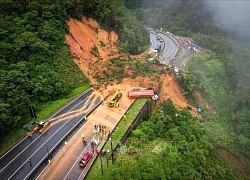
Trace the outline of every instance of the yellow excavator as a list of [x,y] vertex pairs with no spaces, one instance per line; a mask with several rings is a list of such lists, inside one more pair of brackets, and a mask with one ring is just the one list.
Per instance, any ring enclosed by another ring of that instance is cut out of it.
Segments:
[[121,97],[122,97],[122,92],[121,94],[120,90],[117,90],[115,93],[107,103],[108,106],[111,107],[119,107],[119,103],[118,102]]
[[42,133],[43,132],[49,127],[50,123],[50,121],[46,119],[43,120],[39,122],[34,122],[27,124],[24,126],[23,127],[24,130],[26,130],[26,134],[28,137],[32,137],[33,133],[34,132],[38,132]]

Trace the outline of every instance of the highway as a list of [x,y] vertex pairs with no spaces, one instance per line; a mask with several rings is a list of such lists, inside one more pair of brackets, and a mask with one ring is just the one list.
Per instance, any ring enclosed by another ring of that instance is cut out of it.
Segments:
[[[37,176],[33,179],[43,180],[66,179],[64,180],[83,179],[91,167],[97,156],[96,152],[90,161],[85,168],[79,166],[79,162],[83,154],[89,151],[92,151],[90,144],[84,145],[82,141],[81,134],[83,134],[85,139],[90,143],[93,138],[99,139],[100,143],[97,147],[99,152],[106,141],[107,140],[107,136],[104,138],[101,137],[99,133],[95,135],[93,132],[94,128],[94,125],[106,125],[106,136],[110,130],[110,132],[115,131],[115,128],[129,107],[130,107],[134,100],[128,99],[127,95],[122,97],[119,101],[119,108],[112,108],[108,107],[106,101],[103,102],[88,116],[87,121],[74,135],[68,142],[67,146],[64,146],[57,155],[53,157],[52,163],[48,166]],[[125,94],[128,92],[124,89],[121,93]]]
[[[172,36],[168,34],[161,32],[150,31],[150,36],[151,48],[154,49],[159,45],[161,45],[162,49],[162,51],[160,57],[161,62],[168,65],[171,61],[176,55],[178,51],[179,44],[177,40]],[[158,40],[157,41],[157,36],[160,39]],[[163,42],[160,42],[161,41]]]
[[29,177],[42,163],[53,155],[54,156],[53,152],[56,147],[61,143],[70,132],[74,130],[75,126],[84,118],[87,113],[101,101],[100,97],[92,94],[92,90],[88,90],[80,96],[60,110],[49,118],[52,122],[50,128],[43,133],[34,133],[30,139],[26,137],[10,150],[0,158],[0,175],[1,179],[28,179]]

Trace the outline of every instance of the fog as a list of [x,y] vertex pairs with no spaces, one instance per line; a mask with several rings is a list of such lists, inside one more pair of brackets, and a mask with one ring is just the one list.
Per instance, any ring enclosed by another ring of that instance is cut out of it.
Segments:
[[204,1],[204,6],[208,8],[205,8],[210,12],[214,22],[218,25],[225,30],[233,31],[234,32],[239,33],[244,36],[250,38],[250,1],[244,0],[226,0],[218,1],[214,0],[210,0],[208,1]]

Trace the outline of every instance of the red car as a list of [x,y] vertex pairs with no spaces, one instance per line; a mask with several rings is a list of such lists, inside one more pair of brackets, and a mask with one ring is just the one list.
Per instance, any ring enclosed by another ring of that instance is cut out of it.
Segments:
[[93,153],[92,152],[88,152],[84,154],[80,162],[79,161],[79,166],[83,167],[87,166],[86,165],[93,155]]

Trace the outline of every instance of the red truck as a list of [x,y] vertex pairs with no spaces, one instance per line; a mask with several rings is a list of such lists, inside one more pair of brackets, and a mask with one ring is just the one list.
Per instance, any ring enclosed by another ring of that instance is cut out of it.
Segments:
[[154,95],[155,94],[153,90],[141,90],[137,91],[131,90],[132,91],[128,91],[128,98],[132,99],[136,99],[137,98],[143,97],[146,98],[144,97],[152,98]]

